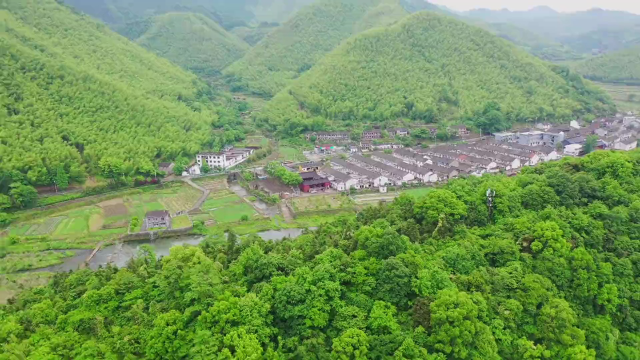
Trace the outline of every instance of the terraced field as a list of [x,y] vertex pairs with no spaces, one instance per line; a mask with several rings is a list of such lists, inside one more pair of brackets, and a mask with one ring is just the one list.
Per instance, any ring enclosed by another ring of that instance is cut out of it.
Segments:
[[338,194],[329,194],[329,195],[301,197],[290,200],[293,208],[296,212],[318,211],[353,208],[355,204],[349,197]]

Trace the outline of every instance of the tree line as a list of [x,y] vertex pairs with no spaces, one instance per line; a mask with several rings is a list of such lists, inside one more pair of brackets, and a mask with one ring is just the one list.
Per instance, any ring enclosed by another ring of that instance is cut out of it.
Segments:
[[150,247],[142,247],[138,257],[121,270],[113,267],[56,274],[48,285],[24,292],[0,309],[0,359],[57,357],[80,359],[110,358],[191,359],[519,359],[638,359],[640,355],[640,283],[640,151],[626,153],[598,151],[582,159],[570,159],[526,169],[516,177],[493,175],[454,180],[418,199],[404,194],[391,203],[367,208],[355,216],[346,216],[292,239],[269,243],[254,235],[239,237],[230,232],[225,236],[212,236],[199,245],[172,248],[170,256],[158,260]]

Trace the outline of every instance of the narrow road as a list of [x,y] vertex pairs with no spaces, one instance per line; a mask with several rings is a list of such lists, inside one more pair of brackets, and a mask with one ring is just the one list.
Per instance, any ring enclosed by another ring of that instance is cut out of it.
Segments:
[[195,183],[189,178],[182,178],[182,182],[183,181],[189,185],[203,192],[203,194],[198,200],[194,206],[189,210],[187,212],[195,211],[201,207],[208,197],[210,193],[210,191],[200,186]]
[[289,209],[284,202],[280,202],[280,206],[281,214],[282,214],[285,221],[285,222],[289,222],[293,221],[293,217]]

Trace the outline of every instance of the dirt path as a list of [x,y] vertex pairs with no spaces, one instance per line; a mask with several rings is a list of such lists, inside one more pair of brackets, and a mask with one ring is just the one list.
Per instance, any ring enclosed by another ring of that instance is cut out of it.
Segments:
[[285,222],[290,222],[294,220],[289,208],[288,207],[284,202],[281,202],[280,205],[280,210]]
[[201,207],[208,197],[210,193],[210,191],[200,186],[195,183],[189,178],[183,178],[182,181],[183,181],[189,185],[203,192],[203,195],[199,198],[194,206],[186,212],[188,212],[195,211]]

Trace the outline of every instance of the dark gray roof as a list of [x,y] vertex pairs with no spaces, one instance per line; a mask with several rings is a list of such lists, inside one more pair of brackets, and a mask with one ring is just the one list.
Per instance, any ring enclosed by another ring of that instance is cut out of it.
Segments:
[[339,180],[345,182],[351,179],[351,177],[347,174],[338,171],[333,169],[324,169],[323,172],[337,180]]
[[146,218],[153,217],[155,218],[160,217],[170,217],[170,213],[166,210],[161,210],[159,211],[151,211],[146,213],[145,216]]
[[371,171],[353,164],[347,162],[341,159],[333,158],[331,162],[341,167],[346,169],[351,172],[355,173],[368,178],[372,180],[378,178],[383,175]]

